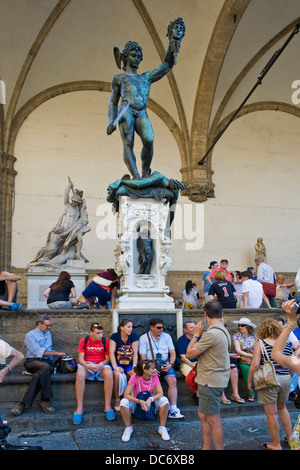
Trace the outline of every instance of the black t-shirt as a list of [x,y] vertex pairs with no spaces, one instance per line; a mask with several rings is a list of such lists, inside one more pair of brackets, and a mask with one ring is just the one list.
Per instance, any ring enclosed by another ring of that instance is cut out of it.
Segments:
[[47,300],[47,304],[49,304],[58,301],[68,301],[69,299],[71,288],[75,287],[73,282],[71,280],[67,280],[64,284],[61,289],[56,290],[52,290],[51,288],[52,284],[50,287],[50,292],[49,296]]
[[6,291],[6,282],[7,281],[3,280],[1,281],[0,282],[0,295],[5,295]]
[[218,301],[222,304],[223,308],[235,308],[236,306],[236,300],[233,294],[236,290],[233,285],[230,281],[225,280],[223,281],[217,281],[211,285],[209,291],[209,295],[216,295],[218,299]]

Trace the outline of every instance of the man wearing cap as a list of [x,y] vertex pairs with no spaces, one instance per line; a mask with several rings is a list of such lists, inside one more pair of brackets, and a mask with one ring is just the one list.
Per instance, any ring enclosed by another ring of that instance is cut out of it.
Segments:
[[226,273],[227,279],[228,281],[232,282],[232,278],[231,274],[227,269],[229,263],[227,259],[222,259],[220,262],[220,267],[218,268],[213,269],[211,273],[210,274],[210,278],[214,279],[215,277],[215,273],[218,271],[222,271]]
[[247,268],[247,271],[251,271],[253,275],[252,279],[255,280],[257,280],[257,276],[255,276],[255,271],[254,267],[250,266]]
[[208,302],[209,300],[209,294],[208,294],[210,286],[211,286],[214,281],[215,280],[210,277],[211,272],[219,267],[219,266],[217,261],[211,261],[208,269],[210,270],[208,271],[207,271],[203,274],[202,279],[202,287],[205,297],[205,301]]
[[264,300],[268,307],[271,308],[270,302],[266,296],[263,291],[262,284],[256,280],[253,280],[253,276],[252,271],[245,271],[241,273],[242,282],[243,304],[243,308],[254,308],[252,309],[260,308],[263,300]]

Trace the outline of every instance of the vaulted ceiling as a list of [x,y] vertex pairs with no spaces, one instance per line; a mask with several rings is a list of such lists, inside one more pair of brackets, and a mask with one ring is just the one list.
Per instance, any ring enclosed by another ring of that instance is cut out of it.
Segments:
[[[167,46],[166,29],[171,20],[182,16],[186,26],[186,35],[183,40],[176,66],[170,74],[151,89],[149,108],[163,120],[176,140],[181,156],[181,170],[184,181],[189,183],[189,197],[197,202],[213,194],[211,180],[213,151],[209,155],[203,167],[198,164],[214,139],[223,128],[256,83],[260,74],[275,52],[280,50],[300,22],[300,0],[4,0],[0,0],[0,79],[6,84],[6,102],[1,108],[1,152],[14,155],[14,145],[21,125],[31,112],[44,102],[62,93],[84,90],[96,90],[109,93],[111,80],[118,71],[113,55],[113,47],[117,46],[122,50],[127,40],[135,40],[142,46],[144,59],[140,67],[141,71],[151,70],[162,61]],[[294,35],[238,115],[261,109],[279,110],[300,117],[300,106],[292,101],[292,84],[300,78],[300,35]]]

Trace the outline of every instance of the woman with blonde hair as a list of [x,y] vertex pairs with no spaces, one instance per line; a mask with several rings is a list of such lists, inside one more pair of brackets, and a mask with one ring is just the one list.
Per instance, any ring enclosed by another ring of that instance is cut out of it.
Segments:
[[[292,432],[291,419],[288,411],[286,407],[286,403],[288,399],[291,380],[290,367],[286,364],[280,365],[274,358],[272,352],[282,331],[282,327],[275,319],[268,319],[262,323],[257,332],[257,335],[260,341],[257,341],[254,347],[253,356],[248,375],[248,387],[252,392],[252,380],[255,372],[264,361],[268,359],[261,349],[261,342],[265,349],[275,368],[277,381],[279,385],[265,390],[257,391],[258,400],[263,406],[266,415],[268,428],[272,441],[262,444],[263,448],[269,450],[282,450],[280,439],[280,425],[277,417],[277,413],[286,433],[286,441],[290,441]],[[282,349],[282,355],[291,360],[292,353],[292,349],[286,341]]]

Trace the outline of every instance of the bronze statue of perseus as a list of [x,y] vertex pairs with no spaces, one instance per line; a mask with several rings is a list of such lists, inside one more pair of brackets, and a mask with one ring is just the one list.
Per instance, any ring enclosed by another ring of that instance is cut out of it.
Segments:
[[142,163],[142,179],[151,176],[151,164],[153,156],[153,148],[154,136],[152,126],[147,114],[147,107],[151,84],[163,78],[173,67],[176,63],[176,59],[181,45],[181,41],[185,34],[185,26],[182,18],[178,18],[168,24],[167,35],[169,42],[168,48],[163,62],[152,71],[138,74],[137,71],[143,58],[142,47],[136,42],[128,41],[121,53],[117,47],[114,48],[114,54],[117,65],[120,69],[123,62],[123,67],[124,73],[118,74],[113,77],[112,84],[112,89],[108,113],[109,124],[107,128],[107,134],[109,135],[115,131],[118,122],[123,145],[123,159],[133,179],[140,179],[141,177],[137,168],[136,159],[134,152],[134,137],[136,132],[141,139],[142,143],[141,159]]

